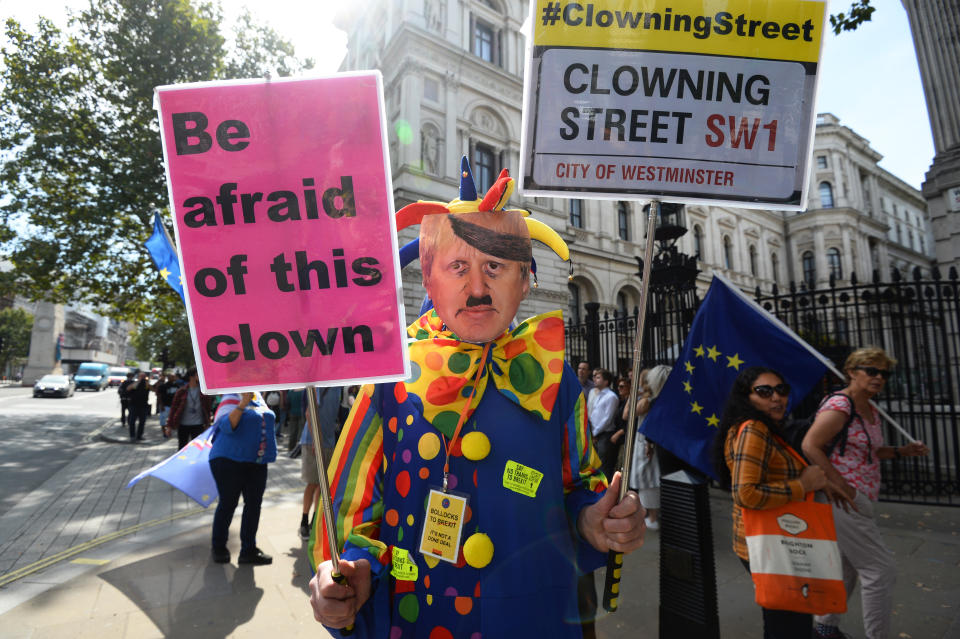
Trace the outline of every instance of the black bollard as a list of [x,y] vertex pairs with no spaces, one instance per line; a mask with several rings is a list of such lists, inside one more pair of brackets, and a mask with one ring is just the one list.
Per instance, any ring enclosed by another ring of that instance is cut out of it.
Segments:
[[677,471],[661,479],[660,578],[659,638],[674,639],[680,637],[696,637],[700,639],[719,639],[720,634],[709,496],[706,480],[685,471]]

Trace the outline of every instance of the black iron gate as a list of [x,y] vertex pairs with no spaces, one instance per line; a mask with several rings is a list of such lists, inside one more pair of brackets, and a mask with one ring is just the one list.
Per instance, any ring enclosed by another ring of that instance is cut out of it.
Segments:
[[[791,284],[787,292],[755,293],[757,301],[842,369],[846,356],[857,347],[872,345],[884,348],[898,363],[884,393],[877,398],[877,403],[911,435],[931,446],[931,456],[883,462],[882,500],[960,505],[960,282],[954,268],[944,280],[935,269],[930,280],[922,280],[918,270],[909,282],[893,270],[890,282],[882,283],[876,273],[871,283],[862,285],[853,277],[849,286],[838,287],[832,279],[827,290],[811,290]],[[567,355],[572,363],[586,360],[620,374],[630,370],[638,311],[628,316],[600,317],[597,303],[588,303],[585,322],[567,325]],[[672,364],[678,355],[700,301],[692,291],[652,292],[645,329],[642,368],[661,363]],[[892,444],[904,441],[892,426],[886,426],[884,439]],[[815,406],[817,398],[809,398],[804,407]],[[840,384],[841,380],[833,379],[827,383]]]

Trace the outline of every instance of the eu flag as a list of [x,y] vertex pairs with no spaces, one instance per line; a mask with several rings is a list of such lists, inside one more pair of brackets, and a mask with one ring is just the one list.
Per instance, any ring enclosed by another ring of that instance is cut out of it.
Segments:
[[696,315],[680,356],[640,429],[647,437],[710,476],[716,476],[712,463],[712,443],[717,432],[722,410],[737,374],[748,366],[766,366],[779,372],[791,387],[789,409],[804,398],[825,374],[829,361],[807,344],[790,329],[740,291],[726,278],[715,274],[707,294]]
[[128,489],[145,477],[152,476],[162,480],[176,488],[205,508],[209,506],[218,496],[216,484],[209,466],[209,456],[216,428],[211,426],[172,456],[136,476],[127,484]]
[[145,244],[161,276],[184,300],[183,286],[180,268],[176,250],[162,222],[159,212],[155,212],[153,230],[152,234]]

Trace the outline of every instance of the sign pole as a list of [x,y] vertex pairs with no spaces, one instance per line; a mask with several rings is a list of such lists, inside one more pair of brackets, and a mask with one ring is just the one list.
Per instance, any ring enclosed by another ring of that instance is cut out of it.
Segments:
[[[651,269],[655,239],[656,222],[659,214],[660,204],[659,200],[651,200],[649,205],[641,286],[641,295],[633,353],[632,377],[628,402],[629,411],[624,435],[626,439],[621,474],[621,482],[618,497],[618,503],[623,500],[628,489],[628,482],[632,466],[635,437],[635,427],[637,396],[641,363],[642,341],[648,305]],[[619,589],[623,564],[623,553],[610,550],[608,556],[605,584],[602,603],[605,610],[613,613],[618,607]]]
[[327,538],[330,549],[333,568],[333,576],[335,580],[342,577],[339,571],[339,554],[336,536],[334,515],[326,471],[326,465],[323,459],[321,429],[318,417],[318,406],[316,394],[317,386],[306,386],[308,401],[309,423],[313,440],[320,485],[322,511],[325,524]]

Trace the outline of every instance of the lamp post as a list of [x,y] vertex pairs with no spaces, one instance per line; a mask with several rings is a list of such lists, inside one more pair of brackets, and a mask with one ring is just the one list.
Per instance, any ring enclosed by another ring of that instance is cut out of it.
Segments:
[[[651,288],[658,294],[682,292],[692,290],[698,273],[697,264],[697,256],[690,256],[680,252],[676,245],[678,239],[686,234],[688,230],[685,225],[685,204],[661,203],[658,222],[654,236],[657,246],[657,253],[653,259],[651,277]],[[639,269],[638,276],[642,271],[642,259],[637,255]]]

